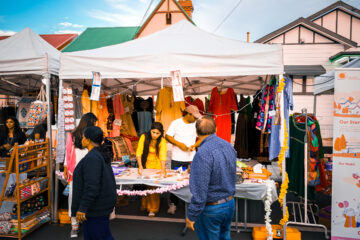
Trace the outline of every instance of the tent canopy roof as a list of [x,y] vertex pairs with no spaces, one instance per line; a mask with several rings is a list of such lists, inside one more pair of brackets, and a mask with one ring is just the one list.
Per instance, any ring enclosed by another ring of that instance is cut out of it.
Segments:
[[256,77],[271,74],[282,74],[284,70],[282,59],[282,46],[242,42],[221,37],[204,31],[187,21],[183,20],[163,30],[142,38],[116,45],[89,50],[61,54],[60,79],[91,79],[93,71],[101,73],[104,87],[110,89],[116,87],[128,87],[137,83],[136,88],[138,92],[151,94],[155,88],[159,89],[160,85],[159,80],[170,76],[170,71],[180,70],[182,75],[186,80],[185,84],[192,89],[191,92],[199,94],[207,91],[214,86],[209,86],[225,79],[229,87],[234,85],[248,91],[241,93],[254,93],[265,81]]
[[59,69],[59,62],[60,52],[28,27],[20,32],[4,40],[0,41],[0,94],[15,95],[21,95],[25,92],[34,90],[38,90],[41,85],[41,79],[43,76],[58,75]]
[[[334,85],[335,71],[333,70],[315,78],[314,83],[314,95],[317,95],[326,92],[326,91],[334,89]],[[342,66],[342,68],[360,68],[360,58],[358,58]]]

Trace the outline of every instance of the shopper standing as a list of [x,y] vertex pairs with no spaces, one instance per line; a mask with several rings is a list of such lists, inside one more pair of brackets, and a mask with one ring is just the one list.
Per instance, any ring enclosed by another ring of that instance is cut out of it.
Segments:
[[79,162],[74,171],[73,186],[72,212],[72,216],[76,216],[77,222],[83,222],[84,240],[113,240],[113,238],[110,230],[109,217],[115,206],[117,197],[115,180],[111,166],[111,158],[107,154],[106,150],[102,149],[103,133],[99,127],[94,126],[85,128],[83,140],[82,141],[83,147],[87,148],[88,152],[84,158]]
[[235,193],[236,173],[236,153],[232,146],[226,141],[216,136],[216,124],[212,117],[203,117],[196,122],[196,129],[198,136],[202,141],[192,163],[190,178],[190,190],[192,194],[191,202],[188,209],[188,216],[185,222],[189,228],[196,231],[199,240],[220,239],[227,240],[231,239],[230,234],[230,229],[235,206],[233,197]]
[[[166,161],[167,151],[166,141],[163,137],[164,132],[163,125],[159,122],[152,123],[150,131],[141,135],[136,153],[138,166],[138,170],[140,175],[142,175],[143,169],[144,167],[150,169],[161,169],[161,175],[165,177],[166,175],[166,169],[165,165]],[[160,194],[150,194],[142,197],[141,210],[146,210],[149,212],[148,216],[153,218],[159,210],[160,204]]]
[[72,228],[70,234],[70,238],[77,238],[79,231],[79,223],[77,222],[75,217],[71,217],[72,216],[71,211],[73,191],[73,173],[75,168],[80,161],[88,152],[87,148],[82,146],[82,139],[84,134],[84,130],[88,127],[95,125],[97,121],[97,117],[93,113],[89,112],[89,113],[84,114],[80,120],[79,124],[75,130],[71,133],[69,133],[67,138],[66,145],[66,157],[64,165],[64,174],[65,178],[68,182],[69,186],[68,207],[69,211],[68,211],[71,218],[71,224]]
[[[181,118],[174,120],[170,125],[165,137],[167,141],[173,144],[172,153],[171,169],[183,168],[188,168],[195,155],[195,149],[200,143],[196,144],[196,138],[197,138],[195,125],[195,121],[202,116],[199,111],[197,107],[193,105],[190,105],[185,108],[185,115]],[[179,199],[174,195],[170,193],[170,205],[168,211],[171,214],[175,214],[177,203],[178,205]]]

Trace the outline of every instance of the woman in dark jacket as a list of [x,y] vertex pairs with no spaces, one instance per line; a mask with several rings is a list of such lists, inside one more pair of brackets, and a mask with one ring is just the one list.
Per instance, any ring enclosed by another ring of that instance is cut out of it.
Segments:
[[74,171],[73,182],[73,195],[71,211],[73,216],[75,216],[79,222],[83,222],[84,240],[112,240],[113,238],[110,230],[109,221],[109,217],[115,206],[117,196],[116,191],[116,184],[112,169],[110,164],[110,160],[102,150],[101,145],[103,141],[103,132],[99,127],[94,126],[85,128],[82,144],[88,151],[87,155],[79,162]]

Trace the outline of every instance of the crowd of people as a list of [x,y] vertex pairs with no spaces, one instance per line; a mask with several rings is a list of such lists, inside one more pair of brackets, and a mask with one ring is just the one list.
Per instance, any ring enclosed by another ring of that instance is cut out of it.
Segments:
[[[185,108],[183,117],[173,121],[166,133],[161,122],[153,122],[150,131],[141,135],[136,152],[138,167],[138,174],[142,174],[144,168],[157,169],[161,170],[161,175],[166,178],[167,143],[172,144],[171,169],[181,168],[190,170],[190,190],[192,194],[191,202],[189,206],[186,224],[190,229],[195,230],[199,239],[230,239],[230,228],[235,206],[234,200],[236,175],[236,152],[228,142],[216,136],[216,125],[213,118],[206,116],[202,116],[196,106],[191,105]],[[80,222],[82,226],[85,239],[108,240],[113,238],[110,231],[109,218],[115,207],[117,197],[115,180],[111,166],[111,157],[103,145],[103,131],[96,126],[97,118],[92,112],[83,115],[76,129],[68,135],[66,143],[66,154],[64,166],[64,175],[69,184],[69,215],[71,219],[71,238],[78,237]],[[46,136],[46,122],[40,123],[28,137],[20,130],[18,119],[10,117],[6,122],[6,127],[1,129],[0,150],[1,156],[6,156],[15,143],[22,144],[28,139],[40,139]],[[142,197],[141,210],[147,210],[149,217],[153,217],[160,209],[160,194],[153,194]],[[169,214],[174,214],[179,200],[175,195],[170,195]]]

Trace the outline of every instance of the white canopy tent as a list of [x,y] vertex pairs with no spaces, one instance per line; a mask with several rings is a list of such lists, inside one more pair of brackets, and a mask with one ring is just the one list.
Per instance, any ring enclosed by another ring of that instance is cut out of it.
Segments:
[[[52,150],[51,117],[50,98],[51,84],[56,85],[56,80],[51,76],[58,76],[59,68],[59,62],[60,52],[55,48],[43,39],[30,28],[26,28],[20,32],[4,40],[0,41],[0,94],[17,96],[21,96],[31,91],[39,91],[40,87],[44,84],[46,85],[48,112],[48,118],[47,118],[49,145],[50,159],[52,159]],[[50,176],[50,186],[52,186],[53,181],[52,173]],[[50,171],[53,172],[53,164],[50,160]],[[57,218],[53,211],[52,217],[53,221]],[[51,201],[53,204],[53,196]]]
[[60,63],[60,79],[91,79],[93,71],[101,73],[104,89],[107,90],[130,87],[136,83],[136,93],[144,95],[156,93],[161,86],[160,79],[170,77],[170,71],[180,70],[182,76],[186,79],[184,87],[185,94],[207,94],[221,80],[225,87],[233,87],[236,93],[252,94],[264,84],[264,75],[283,74],[283,66],[282,45],[269,45],[237,41],[214,35],[203,30],[184,20],[173,25],[163,30],[142,38],[120,44],[95,49],[61,54]]
[[[318,95],[327,91],[334,89],[334,86],[335,70],[328,72],[315,78],[314,83],[314,95]],[[342,66],[342,68],[360,68],[360,58],[358,58]]]
[[30,28],[26,28],[20,32],[4,40],[0,41],[0,94],[15,95],[21,95],[29,91],[40,89],[42,78],[48,78],[52,75],[58,75],[59,69],[59,62],[60,52],[55,48],[43,39]]

